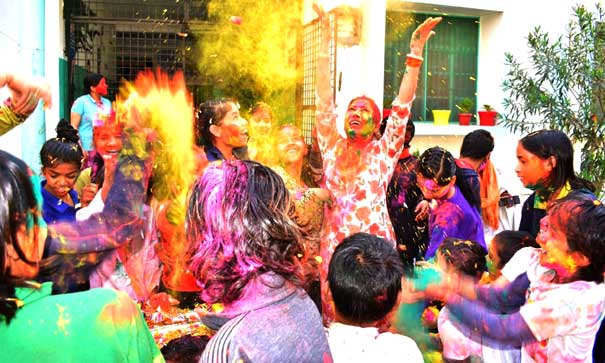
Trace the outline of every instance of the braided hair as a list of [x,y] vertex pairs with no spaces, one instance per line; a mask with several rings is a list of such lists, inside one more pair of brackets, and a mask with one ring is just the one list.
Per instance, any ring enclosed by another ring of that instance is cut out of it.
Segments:
[[456,185],[460,190],[467,202],[480,213],[481,209],[481,201],[474,197],[471,187],[462,175],[456,165],[455,159],[450,152],[440,147],[433,147],[426,150],[420,157],[417,164],[417,172],[427,179],[433,179],[439,186],[446,186],[456,175]]
[[486,252],[484,248],[478,243],[474,241],[461,239],[460,238],[446,237],[439,247],[438,250],[444,258],[448,265],[454,266],[459,271],[469,276],[476,278],[480,278],[483,272],[487,271]]
[[40,157],[43,167],[50,168],[57,166],[58,164],[65,163],[76,164],[79,170],[82,165],[84,157],[83,151],[79,143],[78,131],[68,122],[64,119],[61,119],[56,128],[57,137],[47,140],[44,144],[40,152]]

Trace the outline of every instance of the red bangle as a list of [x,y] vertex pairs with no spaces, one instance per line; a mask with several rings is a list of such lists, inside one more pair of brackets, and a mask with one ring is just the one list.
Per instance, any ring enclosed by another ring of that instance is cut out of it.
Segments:
[[409,67],[413,68],[420,67],[423,61],[423,58],[412,54],[407,54],[406,57],[406,66]]

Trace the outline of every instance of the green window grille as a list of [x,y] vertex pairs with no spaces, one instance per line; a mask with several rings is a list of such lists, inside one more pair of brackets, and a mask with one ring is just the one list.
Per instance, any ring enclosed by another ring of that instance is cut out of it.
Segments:
[[[309,146],[312,142],[312,131],[316,122],[316,81],[317,53],[319,52],[321,37],[320,24],[318,19],[314,19],[303,27],[302,44],[302,57],[303,79],[298,93],[297,112],[297,119],[302,121],[300,126],[306,142]],[[332,41],[329,48],[330,60],[330,73],[331,83],[334,99],[336,92],[336,64],[337,50],[336,43]],[[335,39],[337,32],[334,11],[328,13],[330,24],[330,30],[332,33],[332,39]]]
[[[475,104],[472,113],[476,111],[476,88],[479,32],[479,18],[443,16],[443,20],[435,29],[437,35],[430,39],[424,51],[424,57],[415,100],[412,107],[412,120],[433,120],[432,109],[447,109],[452,111],[451,119],[457,119],[458,111],[455,106],[464,98],[469,97]],[[390,108],[392,100],[396,97],[405,67],[406,55],[409,51],[409,43],[413,30],[430,15],[387,11],[386,20],[385,48],[384,93],[384,108]]]

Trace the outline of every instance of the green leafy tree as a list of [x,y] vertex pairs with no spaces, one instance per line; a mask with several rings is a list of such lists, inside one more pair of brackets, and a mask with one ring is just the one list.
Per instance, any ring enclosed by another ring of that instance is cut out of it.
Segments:
[[573,142],[583,144],[582,152],[581,175],[594,183],[602,195],[605,176],[604,112],[605,108],[605,32],[604,13],[601,5],[597,3],[595,13],[582,6],[574,6],[572,17],[563,36],[553,39],[538,26],[527,36],[531,63],[527,69],[510,53],[505,54],[506,64],[510,68],[502,87],[507,94],[504,100],[505,114],[504,125],[514,132],[527,133],[537,129],[548,128],[564,131]]

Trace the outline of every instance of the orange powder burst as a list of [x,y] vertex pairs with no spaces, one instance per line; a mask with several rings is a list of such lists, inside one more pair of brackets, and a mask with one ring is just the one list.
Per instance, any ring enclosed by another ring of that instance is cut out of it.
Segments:
[[172,201],[172,209],[169,215],[170,222],[176,225],[184,222],[186,196],[190,185],[193,181],[195,176],[194,132],[193,119],[193,104],[191,96],[186,87],[182,72],[177,72],[172,79],[165,73],[159,70],[154,73],[150,71],[140,72],[133,83],[126,82],[120,89],[121,96],[116,100],[117,114],[126,125],[133,122],[137,119],[138,126],[154,130],[156,138],[153,147],[154,160],[152,173],[153,185],[152,189],[154,197],[160,201]]

